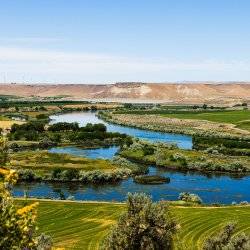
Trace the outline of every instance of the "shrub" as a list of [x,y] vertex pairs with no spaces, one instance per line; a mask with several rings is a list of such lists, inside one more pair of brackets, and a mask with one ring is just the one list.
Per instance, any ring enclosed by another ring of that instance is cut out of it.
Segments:
[[51,249],[53,244],[52,242],[52,238],[50,236],[43,234],[41,234],[37,239],[37,250],[49,250]]
[[5,138],[4,137],[0,137],[0,164],[1,166],[5,166],[9,159],[8,152],[7,142]]
[[4,183],[0,187],[0,244],[0,249],[44,249],[48,250],[52,247],[44,248],[38,248],[39,244],[39,238],[37,239],[35,238],[36,230],[35,224],[36,216],[36,208],[39,203],[35,203],[22,207],[16,207],[13,200],[11,196],[10,187],[17,182],[17,175],[15,171],[11,170],[0,169],[1,174],[5,175]]
[[196,194],[194,194],[186,192],[183,192],[179,194],[179,200],[185,201],[188,202],[192,202],[200,204],[202,203],[202,199]]
[[245,233],[241,233],[233,237],[233,234],[235,230],[236,225],[233,223],[229,223],[224,227],[220,233],[213,237],[210,236],[204,243],[203,248],[203,250],[249,250],[250,248],[250,238],[249,236],[244,234]]
[[18,171],[19,178],[23,181],[31,182],[37,179],[37,178],[33,170],[29,169],[22,169]]
[[36,119],[40,119],[38,120],[43,119],[48,119],[48,115],[44,114],[38,114],[36,117]]
[[241,200],[240,205],[248,205],[249,204],[248,201],[242,201]]
[[144,194],[137,194],[139,193],[131,194],[129,192],[127,203],[127,212],[120,217],[117,224],[113,227],[104,241],[103,245],[103,249],[108,250],[160,250],[158,249],[167,250],[172,249],[173,243],[173,235],[175,232],[176,224],[172,219],[169,211],[163,202],[153,203],[150,197]]
[[51,177],[53,179],[60,179],[62,171],[62,169],[58,168],[56,168],[52,170]]
[[61,131],[75,131],[79,130],[79,126],[78,123],[72,123],[62,122],[58,122],[60,123],[56,123],[52,125],[48,128],[48,131],[56,132]]
[[171,161],[180,162],[182,166],[187,166],[187,160],[186,156],[180,153],[176,153],[172,155],[171,154],[170,159]]
[[165,177],[157,175],[139,175],[141,176],[136,176],[135,175],[134,180],[136,183],[145,184],[161,184],[168,183],[170,182],[170,178],[169,177]]
[[62,179],[66,181],[71,181],[75,179],[78,179],[79,175],[79,171],[76,169],[68,169],[63,171],[62,170],[61,177]]

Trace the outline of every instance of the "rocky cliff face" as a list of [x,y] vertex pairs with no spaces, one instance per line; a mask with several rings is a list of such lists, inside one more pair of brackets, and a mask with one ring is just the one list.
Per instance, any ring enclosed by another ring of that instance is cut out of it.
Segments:
[[0,84],[0,95],[13,95],[25,97],[30,97],[34,96],[38,97],[42,97],[65,96],[66,99],[85,100],[119,101],[124,102],[161,102],[183,104],[203,103],[232,104],[245,101],[250,103],[250,83],[187,83],[125,83],[121,83],[101,85],[79,84],[56,84],[52,85],[44,84],[35,85],[13,84]]

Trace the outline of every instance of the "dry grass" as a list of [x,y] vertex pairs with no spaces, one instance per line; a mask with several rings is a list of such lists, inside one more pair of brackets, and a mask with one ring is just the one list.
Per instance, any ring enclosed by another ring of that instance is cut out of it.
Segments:
[[234,124],[226,123],[222,123],[202,120],[188,119],[183,119],[164,117],[160,115],[146,115],[124,114],[112,114],[112,118],[111,121],[121,124],[125,125],[138,127],[146,129],[156,130],[164,132],[174,132],[188,134],[193,134],[213,133],[222,134],[230,136],[250,136],[250,132],[249,131],[236,128]]
[[1,121],[0,119],[0,128],[5,129],[7,129],[12,128],[10,127],[14,124],[22,124],[25,122],[17,121],[9,120]]

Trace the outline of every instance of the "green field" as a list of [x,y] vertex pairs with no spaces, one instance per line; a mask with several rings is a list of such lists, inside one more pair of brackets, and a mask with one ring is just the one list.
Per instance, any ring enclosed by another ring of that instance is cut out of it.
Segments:
[[180,114],[163,114],[163,116],[170,117],[170,118],[189,119],[206,120],[214,122],[230,123],[237,124],[241,122],[246,120],[250,120],[250,110],[239,110],[235,111],[228,111],[200,112],[187,112]]
[[87,171],[100,170],[106,172],[113,172],[118,167],[110,162],[110,161],[102,159],[92,159],[81,157],[79,157],[67,154],[63,154],[51,153],[45,150],[41,151],[23,151],[15,153],[10,154],[10,161],[9,165],[12,167],[16,167],[27,168],[35,170],[49,170],[57,168],[61,168],[68,169],[73,168]]
[[[47,233],[53,237],[54,247],[63,247],[66,249],[87,249],[85,250],[99,249],[99,244],[107,232],[108,228],[114,223],[125,208],[124,204],[104,203],[86,203],[58,201],[39,201],[38,221],[39,231]],[[227,221],[238,221],[237,232],[243,232],[250,233],[250,206],[240,207],[236,206],[226,207],[185,207],[171,206],[171,210],[179,226],[178,234],[176,236],[176,241],[175,249],[181,249],[199,250],[205,238],[219,230]]]

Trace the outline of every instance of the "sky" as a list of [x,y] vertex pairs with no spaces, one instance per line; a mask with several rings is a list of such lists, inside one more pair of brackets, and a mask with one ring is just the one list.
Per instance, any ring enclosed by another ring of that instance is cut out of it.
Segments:
[[250,0],[117,0],[24,0],[0,0],[0,82],[39,83],[108,83],[128,81],[143,82],[213,81],[250,81]]

